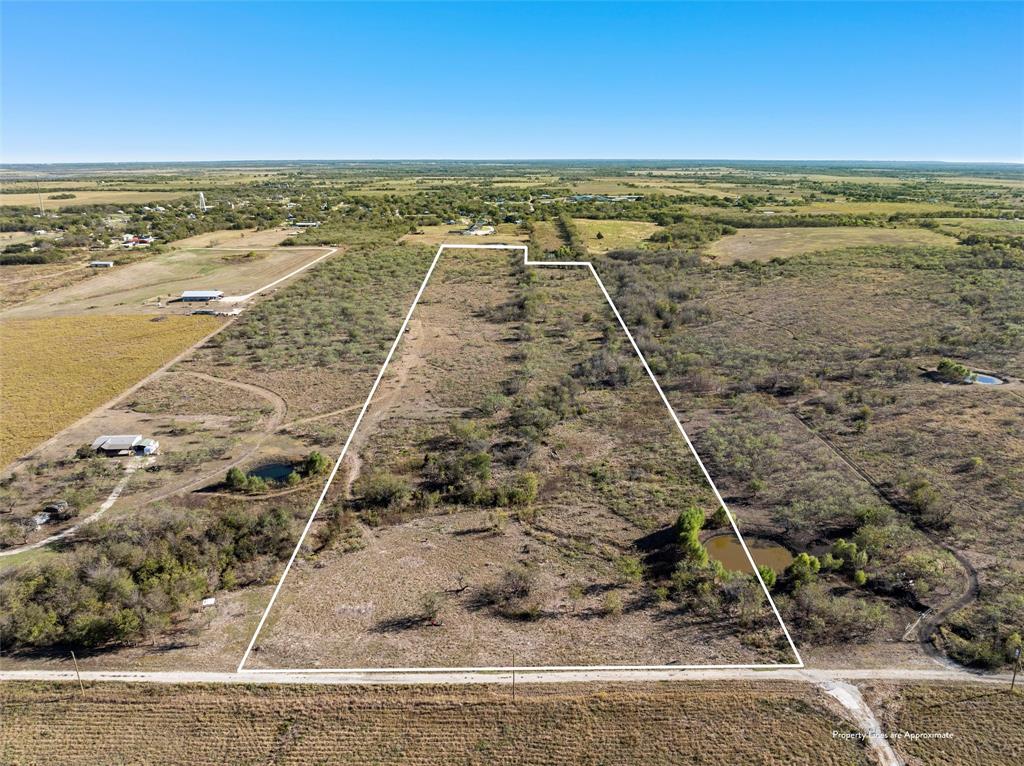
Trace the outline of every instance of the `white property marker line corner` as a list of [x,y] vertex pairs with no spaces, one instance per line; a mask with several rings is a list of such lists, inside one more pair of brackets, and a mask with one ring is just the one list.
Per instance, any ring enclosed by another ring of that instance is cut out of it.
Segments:
[[[789,669],[805,667],[803,660],[728,507],[644,356],[591,261],[530,261],[527,245],[495,244],[441,244],[432,261],[345,443],[265,609],[236,670],[242,672],[319,510],[402,338],[420,299],[444,250],[449,249],[522,250],[524,255],[523,265],[539,267],[581,267],[589,269],[693,456],[723,509],[796,659],[796,663],[732,664],[713,664],[554,666],[516,666],[516,671],[553,671],[691,670],[710,669]],[[449,668],[445,667],[337,669],[288,669],[262,668],[245,670],[250,673],[368,674],[462,672],[509,672],[512,666]]]

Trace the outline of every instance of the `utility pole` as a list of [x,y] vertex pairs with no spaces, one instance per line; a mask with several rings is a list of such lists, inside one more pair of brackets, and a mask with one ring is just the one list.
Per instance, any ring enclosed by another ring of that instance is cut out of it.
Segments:
[[1019,647],[1015,650],[1014,661],[1014,667],[1010,690],[1012,694],[1014,690],[1016,678],[1020,667],[1021,648]]
[[513,651],[512,656],[512,698],[513,704],[515,704],[516,698],[516,684],[515,655]]
[[81,692],[84,694],[84,685],[82,681],[78,664],[74,653],[72,650],[71,654],[74,664]]

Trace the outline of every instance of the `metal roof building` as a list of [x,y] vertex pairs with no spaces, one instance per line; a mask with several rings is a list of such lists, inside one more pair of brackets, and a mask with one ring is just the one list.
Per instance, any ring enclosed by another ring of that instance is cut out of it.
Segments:
[[223,291],[215,290],[186,290],[181,295],[181,301],[207,301],[218,300],[224,296]]
[[156,440],[145,438],[141,435],[102,435],[95,440],[90,447],[94,450],[109,454],[132,453],[149,455],[157,451],[159,444]]

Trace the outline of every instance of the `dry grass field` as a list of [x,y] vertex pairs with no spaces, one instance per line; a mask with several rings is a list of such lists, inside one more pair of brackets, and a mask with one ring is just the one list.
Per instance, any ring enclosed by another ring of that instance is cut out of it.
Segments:
[[498,244],[527,242],[527,234],[518,226],[514,224],[503,223],[495,226],[496,231],[493,235],[477,236],[466,236],[458,233],[464,228],[464,224],[425,226],[418,227],[417,233],[406,234],[400,240],[405,243],[431,246],[435,247],[443,243],[456,244]]
[[[48,199],[49,192],[42,193],[42,202],[44,210],[50,210],[85,205],[147,203],[179,199],[187,195],[183,192],[140,191],[77,190],[72,192],[76,196],[71,199]],[[0,207],[11,206],[26,206],[39,209],[39,194],[35,192],[20,192],[18,193],[0,193]]]
[[4,413],[0,430],[0,464],[4,465],[135,383],[217,328],[223,321],[212,317],[170,317],[157,321],[133,317],[92,316],[31,320],[9,320],[0,322],[0,341],[4,362],[0,369],[0,409]]
[[[363,421],[324,513],[358,513],[348,529],[358,544],[326,551],[319,543],[327,524],[318,522],[305,559],[292,570],[252,661],[270,667],[486,666],[507,664],[509,646],[522,664],[646,664],[779,661],[791,658],[759,590],[742,615],[732,606],[707,611],[669,598],[669,578],[675,559],[673,524],[681,511],[693,505],[709,516],[715,509],[714,498],[592,279],[586,271],[524,269],[515,254],[456,251],[443,254],[404,338]],[[484,594],[492,582],[521,567],[533,581],[521,603],[493,606]],[[534,482],[535,499],[509,504],[488,493],[508,492],[527,476]],[[391,487],[399,499],[373,500],[376,484]],[[470,464],[488,466],[469,478],[451,479]],[[437,616],[423,619],[423,602],[437,598]],[[473,490],[453,489],[452,481],[480,482]],[[445,478],[434,477],[433,460],[442,465]]]
[[190,249],[156,254],[143,260],[107,269],[87,280],[46,292],[5,312],[3,318],[67,317],[75,315],[160,313],[190,313],[195,305],[167,302],[177,298],[182,291],[192,289],[220,289],[227,295],[245,294],[272,282],[324,254],[323,248],[283,248],[246,250],[242,249]]
[[923,229],[857,227],[789,228],[782,227],[763,229],[741,229],[712,243],[705,252],[717,264],[730,264],[739,261],[756,261],[765,262],[775,258],[784,258],[811,252],[874,245],[955,245],[956,241],[951,237]]
[[174,241],[169,244],[176,249],[213,248],[222,247],[262,249],[276,246],[298,230],[284,227],[279,228],[260,230],[252,229],[242,229],[238,230],[228,229],[213,231]]
[[[591,252],[604,253],[612,250],[637,248],[661,227],[656,224],[644,221],[573,219],[586,246]],[[601,238],[596,237],[600,232]]]
[[[815,201],[795,208],[796,212],[805,213],[831,213],[857,215],[883,214],[888,215],[903,213],[907,214],[930,213],[950,210],[951,205],[938,202],[902,201],[862,201],[837,199],[833,201]],[[794,208],[790,208],[767,205],[762,209],[780,212],[793,212]]]
[[918,737],[889,738],[895,749],[911,766],[1001,766],[1024,762],[1024,729],[1020,726],[1024,713],[1024,697],[1019,688],[1012,695],[1006,686],[995,687],[960,684],[894,685],[875,683],[864,688],[864,696],[875,712],[885,731],[904,732]]
[[42,294],[78,283],[96,275],[97,271],[89,268],[84,261],[59,263],[3,266],[0,270],[0,312],[6,309],[25,302]]
[[805,684],[736,682],[694,682],[680,685],[518,686],[514,703],[508,687],[179,686],[112,684],[89,685],[83,694],[70,685],[6,683],[3,688],[0,760],[12,766],[92,766],[97,763],[188,763],[197,766],[240,764],[404,765],[525,766],[648,764],[652,766],[868,766],[871,762],[860,744],[831,735],[856,731],[821,692]]

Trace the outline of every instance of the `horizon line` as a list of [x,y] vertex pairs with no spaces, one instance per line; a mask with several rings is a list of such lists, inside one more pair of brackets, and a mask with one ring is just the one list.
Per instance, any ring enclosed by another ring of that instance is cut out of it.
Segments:
[[910,165],[921,164],[971,165],[1007,165],[1024,167],[1024,159],[875,159],[853,158],[789,158],[711,157],[540,157],[514,158],[490,157],[461,158],[407,157],[377,158],[254,158],[234,159],[133,159],[20,161],[14,162],[0,161],[0,169],[43,166],[203,164],[284,163],[355,163],[372,164],[401,163],[465,163],[469,164],[500,163],[517,164],[532,163],[663,163],[686,162],[713,163],[829,163]]

